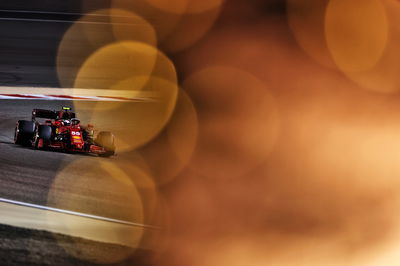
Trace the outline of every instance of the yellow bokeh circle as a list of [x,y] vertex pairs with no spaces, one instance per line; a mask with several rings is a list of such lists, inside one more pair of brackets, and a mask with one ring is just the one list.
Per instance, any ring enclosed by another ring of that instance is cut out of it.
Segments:
[[[144,223],[144,209],[141,195],[137,186],[134,181],[134,177],[112,161],[94,157],[88,157],[74,160],[59,171],[50,188],[48,195],[48,205],[55,208],[108,218],[116,219],[140,224]],[[82,260],[100,263],[113,263],[121,261],[132,255],[135,250],[141,247],[141,242],[145,228],[128,226],[113,223],[109,223],[95,219],[90,219],[73,215],[61,215],[56,212],[50,212],[47,216],[49,226],[53,232],[61,231],[62,233],[77,237],[89,239],[100,242],[119,244],[127,247],[113,250],[109,253],[101,253],[101,245],[92,249],[85,248],[84,240],[73,244],[63,241],[62,237],[55,235],[58,244],[66,250],[66,252]]]
[[118,9],[107,9],[92,12],[85,15],[77,21],[65,32],[61,41],[58,47],[57,56],[57,71],[59,82],[62,87],[68,88],[72,87],[79,71],[83,63],[97,50],[116,42],[133,41],[147,44],[154,47],[157,43],[157,37],[154,28],[145,20],[134,13]]
[[[143,77],[149,77],[152,73],[156,63],[158,54],[158,49],[145,43],[125,41],[111,44],[101,48],[91,55],[83,64],[79,71],[74,84],[74,88],[81,89],[108,89],[125,80],[134,78],[138,76]],[[131,80],[134,81],[129,84],[129,87],[123,88],[118,87],[118,89],[123,89],[127,91],[141,90],[146,83],[148,79],[139,78]]]

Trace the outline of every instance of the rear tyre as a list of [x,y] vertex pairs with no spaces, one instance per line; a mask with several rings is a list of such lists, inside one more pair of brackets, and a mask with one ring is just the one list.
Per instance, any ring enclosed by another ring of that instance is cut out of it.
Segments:
[[35,124],[33,121],[19,120],[17,123],[15,130],[14,139],[14,143],[17,144],[25,146],[30,146],[32,142],[35,131]]
[[36,130],[35,134],[34,143],[34,147],[37,149],[43,148],[48,145],[51,139],[52,132],[52,128],[50,126],[46,125],[39,125]]
[[96,139],[95,141],[96,145],[97,145],[104,148],[106,152],[104,154],[100,154],[99,156],[104,157],[109,157],[115,154],[116,147],[115,146],[115,140],[114,135],[110,132],[103,131],[98,134]]

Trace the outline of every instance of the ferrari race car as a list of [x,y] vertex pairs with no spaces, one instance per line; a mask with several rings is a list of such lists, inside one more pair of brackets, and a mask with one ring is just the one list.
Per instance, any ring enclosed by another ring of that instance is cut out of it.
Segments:
[[14,139],[14,143],[25,146],[32,146],[36,149],[55,149],[70,152],[79,152],[96,154],[100,156],[107,157],[114,155],[115,153],[114,134],[105,131],[99,132],[96,138],[94,136],[94,129],[92,125],[85,127],[80,125],[80,120],[76,118],[76,114],[69,108],[65,107],[60,111],[55,111],[40,109],[34,109],[32,112],[32,121],[23,120],[19,120],[16,125]]

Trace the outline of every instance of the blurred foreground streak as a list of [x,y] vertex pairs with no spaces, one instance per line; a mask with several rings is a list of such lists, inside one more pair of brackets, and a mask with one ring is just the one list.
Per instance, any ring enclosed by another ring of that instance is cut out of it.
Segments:
[[[326,265],[363,266],[400,265],[400,220],[398,215],[400,184],[400,96],[400,51],[400,2],[393,0],[262,0],[244,1],[238,0],[176,1],[154,0],[112,0],[110,9],[90,12],[67,30],[58,48],[57,73],[61,87],[157,92],[160,100],[156,103],[124,104],[98,103],[95,107],[75,102],[75,108],[84,118],[98,125],[115,129],[120,158],[100,163],[100,168],[120,183],[132,198],[127,200],[136,206],[126,216],[142,223],[159,225],[164,229],[156,239],[150,239],[157,254],[152,260],[153,265],[172,266],[256,265],[303,266]],[[85,163],[85,159],[64,168],[54,182],[53,187],[65,187],[70,177],[69,168]],[[59,207],[77,207],[54,191],[50,191],[48,201]],[[85,23],[109,14],[106,35],[102,25]],[[87,181],[77,178],[76,194],[83,194],[78,185]]]

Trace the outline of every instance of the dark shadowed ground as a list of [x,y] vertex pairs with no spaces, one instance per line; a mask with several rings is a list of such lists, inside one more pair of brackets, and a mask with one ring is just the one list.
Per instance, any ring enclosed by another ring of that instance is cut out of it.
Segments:
[[[0,225],[0,264],[3,266],[9,266],[24,265],[29,266],[38,265],[80,265],[84,266],[103,265],[113,265],[117,266],[130,265],[150,265],[148,259],[150,254],[149,251],[133,251],[126,247],[110,244],[91,241],[58,234],[53,234],[46,232]],[[117,257],[121,254],[128,254],[130,253],[134,254],[127,259],[113,263],[105,263],[106,257]],[[86,259],[78,259],[80,253],[81,255],[84,249]]]

